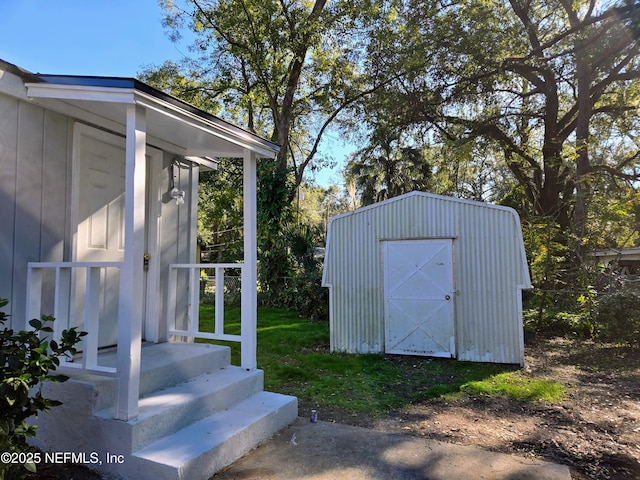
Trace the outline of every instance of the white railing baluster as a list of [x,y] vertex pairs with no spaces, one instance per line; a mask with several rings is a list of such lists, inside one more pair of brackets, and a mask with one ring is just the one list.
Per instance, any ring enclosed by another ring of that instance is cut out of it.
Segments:
[[[194,338],[230,341],[242,344],[242,335],[224,334],[224,269],[235,269],[243,271],[244,264],[228,263],[218,264],[169,264],[169,274],[166,313],[167,336],[187,336],[190,342]],[[199,302],[199,282],[201,269],[215,269],[216,292],[215,297],[215,313],[214,332],[202,332],[199,327],[198,320]],[[176,303],[177,275],[178,270],[187,270],[189,279],[190,290],[189,301],[189,314],[190,324],[184,328],[180,329],[176,327],[176,317],[177,307]]]
[[[74,363],[62,360],[61,366],[112,377],[117,374],[117,369],[98,365],[98,330],[100,306],[100,298],[102,290],[101,274],[110,268],[121,268],[122,262],[29,262],[27,276],[27,311],[28,319],[35,318],[40,318],[45,314],[51,313],[56,320],[53,324],[53,339],[59,339],[63,330],[73,326],[70,322],[73,311],[73,303],[72,280],[74,270],[85,270],[85,297],[83,301],[82,324],[78,326],[79,330],[86,331],[90,334],[83,337],[82,356],[82,362]],[[47,269],[53,270],[53,312],[44,312],[42,303],[43,287],[43,277]]]
[[167,337],[172,334],[169,332],[176,330],[176,312],[177,290],[177,281],[178,269],[171,265],[169,267],[168,274],[166,304]]
[[70,309],[71,276],[71,268],[57,267],[55,268],[54,305],[53,317],[58,320],[53,322],[54,336],[56,338],[60,338],[63,330],[72,326],[63,324],[65,320],[70,318],[71,308]]
[[88,369],[94,368],[98,366],[97,356],[98,350],[100,299],[101,288],[100,283],[100,277],[101,269],[98,267],[87,267],[86,272],[84,315],[84,323],[83,330],[90,333],[83,338],[83,368]]
[[215,267],[215,323],[214,334],[224,334],[224,277],[225,279],[224,268],[220,267]]
[[42,312],[42,281],[43,271],[39,268],[29,268],[27,274],[27,283],[28,287],[27,296],[27,303],[26,316],[24,328],[29,328],[29,321],[35,318],[40,319]]
[[188,316],[189,320],[188,331],[192,334],[191,337],[195,336],[199,330],[199,298],[200,294],[199,287],[199,279],[200,281],[199,269],[193,268],[188,270],[189,286],[189,295]]

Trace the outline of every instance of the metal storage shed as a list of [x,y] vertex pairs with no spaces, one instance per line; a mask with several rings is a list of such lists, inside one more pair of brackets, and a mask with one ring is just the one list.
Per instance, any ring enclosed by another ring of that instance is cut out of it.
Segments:
[[418,192],[417,191],[331,218],[328,228],[323,283],[330,291],[331,350],[353,353],[374,353],[379,352],[446,357],[469,361],[524,364],[524,351],[521,290],[531,288],[519,217],[514,210],[506,207]]

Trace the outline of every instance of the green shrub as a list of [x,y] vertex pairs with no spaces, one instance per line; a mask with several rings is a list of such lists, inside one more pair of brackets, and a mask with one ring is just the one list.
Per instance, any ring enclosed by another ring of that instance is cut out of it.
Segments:
[[277,291],[266,295],[260,292],[258,298],[259,305],[264,306],[290,309],[294,310],[304,317],[316,321],[328,321],[329,317],[329,299],[328,289],[321,286],[322,271],[318,270],[307,273],[301,273],[293,277],[285,279],[283,288]]
[[594,311],[594,318],[599,330],[598,338],[605,341],[620,343],[626,343],[634,347],[640,347],[640,290],[627,287],[612,293],[602,295],[599,299]]
[[[60,402],[43,397],[40,389],[42,380],[57,382],[67,381],[68,377],[61,375],[50,375],[49,372],[56,370],[60,363],[59,357],[75,355],[76,351],[74,346],[86,332],[79,332],[74,328],[62,332],[62,339],[58,342],[46,339],[46,335],[54,332],[49,323],[54,321],[52,316],[44,316],[41,320],[33,319],[29,323],[33,330],[27,331],[22,330],[17,332],[3,326],[8,318],[6,312],[0,311],[0,351],[0,419],[0,452],[28,452],[30,448],[26,438],[35,436],[36,427],[28,423],[27,419],[41,411],[46,412],[52,407],[60,404]],[[0,467],[0,479],[18,477],[16,470],[19,466],[2,463]],[[35,462],[24,462],[23,467],[35,473]],[[9,301],[5,299],[0,299],[0,308],[5,307]]]
[[321,286],[321,281],[322,275],[320,271],[315,271],[310,273],[298,276],[292,279],[292,287],[295,293],[291,307],[297,311],[300,315],[311,320],[324,321],[328,321],[329,316],[328,305],[328,289]]
[[592,338],[596,334],[597,327],[589,311],[580,311],[573,313],[549,309],[543,311],[541,314],[533,309],[523,311],[525,330],[539,333],[545,335],[557,336],[582,339]]

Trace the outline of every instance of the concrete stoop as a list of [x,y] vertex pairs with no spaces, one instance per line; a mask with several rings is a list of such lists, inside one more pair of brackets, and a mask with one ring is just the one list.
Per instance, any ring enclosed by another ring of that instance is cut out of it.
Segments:
[[[141,394],[138,418],[127,422],[112,419],[112,408],[116,390],[115,379],[77,373],[66,383],[45,385],[43,395],[64,402],[38,419],[39,430],[34,444],[45,451],[67,452],[91,468],[105,473],[110,478],[165,480],[207,479],[295,420],[297,416],[297,398],[263,391],[263,371],[248,371],[229,365],[229,348],[220,346],[176,343],[146,345],[142,349],[141,374]],[[115,353],[100,355],[99,364],[108,366],[115,362]]]

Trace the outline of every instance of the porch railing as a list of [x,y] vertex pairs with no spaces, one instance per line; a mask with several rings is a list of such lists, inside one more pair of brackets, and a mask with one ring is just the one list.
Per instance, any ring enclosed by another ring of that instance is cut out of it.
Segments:
[[[224,300],[225,270],[232,269],[242,271],[244,264],[238,263],[215,263],[203,264],[169,264],[168,291],[166,306],[166,315],[169,335],[236,342],[243,343],[243,334],[237,335],[224,333],[224,325],[225,305]],[[200,273],[203,269],[214,270],[214,277],[215,282],[214,293],[215,316],[213,332],[207,332],[200,330],[199,312],[200,296],[200,286],[201,278]],[[188,286],[189,296],[182,328],[178,328],[176,320],[179,315],[179,309],[177,304],[178,278],[180,271],[185,271],[187,277],[186,281]],[[242,285],[241,290],[243,294],[246,287]],[[241,282],[243,277],[240,274]]]
[[[242,275],[246,265],[240,263],[219,263],[215,264],[169,264],[167,292],[165,307],[167,335],[186,337],[190,340],[197,338],[236,342],[240,343],[242,368],[255,369],[256,322],[252,299],[255,294],[256,285],[246,285],[246,275]],[[113,377],[117,376],[117,368],[98,364],[98,339],[100,307],[104,293],[106,273],[108,269],[122,270],[123,262],[32,262],[28,264],[27,283],[27,319],[39,318],[44,314],[51,314],[57,320],[53,322],[54,338],[60,338],[62,330],[76,324],[80,330],[95,333],[82,338],[82,354],[78,359],[61,360],[61,366]],[[228,334],[224,332],[225,318],[225,270],[240,270],[242,303],[241,312],[241,335]],[[200,291],[200,273],[203,268],[215,271],[215,316],[213,332],[201,331],[199,317]],[[188,300],[184,302],[179,301],[178,290],[188,291]],[[76,298],[79,292],[84,294],[84,298]],[[179,325],[175,320],[181,318]]]
[[[52,325],[54,339],[60,338],[63,330],[76,324],[80,330],[96,334],[83,336],[82,345],[83,354],[77,362],[72,359],[60,359],[60,365],[68,368],[79,369],[102,375],[115,376],[117,372],[116,368],[98,365],[98,338],[101,297],[104,288],[103,281],[107,269],[121,269],[122,262],[32,262],[28,264],[27,281],[27,319],[39,318],[45,313],[51,313],[55,320]],[[84,291],[83,307],[76,309],[74,291]]]

